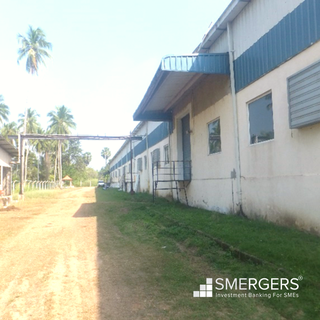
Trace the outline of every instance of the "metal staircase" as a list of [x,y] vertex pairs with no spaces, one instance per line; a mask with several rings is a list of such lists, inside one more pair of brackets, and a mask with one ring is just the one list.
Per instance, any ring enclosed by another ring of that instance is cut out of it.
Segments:
[[153,200],[154,202],[157,190],[176,190],[176,196],[178,201],[180,201],[179,195],[183,190],[186,203],[188,206],[188,201],[186,189],[191,181],[191,161],[172,161],[168,162],[162,161],[157,161],[152,163],[152,171],[153,193]]

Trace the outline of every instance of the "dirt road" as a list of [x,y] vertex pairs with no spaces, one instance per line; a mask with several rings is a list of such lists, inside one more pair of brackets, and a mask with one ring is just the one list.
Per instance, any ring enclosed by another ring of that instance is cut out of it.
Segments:
[[6,209],[0,209],[0,320],[107,320],[155,319],[159,320],[174,319],[283,319],[277,312],[262,304],[260,300],[192,299],[192,292],[199,287],[200,282],[199,273],[202,278],[207,275],[220,276],[216,270],[184,247],[167,237],[161,235],[161,226],[151,224],[150,216],[142,213],[149,208],[150,204],[123,197],[115,190],[104,191],[93,188],[46,191],[36,198],[17,203]]
[[[19,319],[74,319],[130,319],[130,305],[122,311],[117,304],[126,286],[117,287],[121,278],[121,271],[115,257],[99,257],[97,246],[97,221],[94,210],[98,208],[99,204],[95,204],[95,188],[90,188],[63,190],[58,196],[50,199],[30,200],[16,204],[8,210],[3,209],[0,213],[0,293],[0,320]],[[115,231],[110,230],[105,234],[106,240],[111,246]],[[100,274],[98,271],[100,264]]]

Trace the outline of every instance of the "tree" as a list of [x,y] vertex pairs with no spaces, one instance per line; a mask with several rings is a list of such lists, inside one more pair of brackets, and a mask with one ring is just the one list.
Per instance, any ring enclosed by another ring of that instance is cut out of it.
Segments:
[[[26,133],[36,133],[40,125],[39,126],[38,120],[39,114],[35,111],[37,110],[33,110],[29,107],[26,111],[26,113],[20,114],[19,115],[18,124],[19,122],[18,128],[20,128],[24,127],[25,134]],[[23,151],[24,157],[24,180],[25,182],[27,178],[28,164],[28,159],[29,151],[30,151],[28,142],[26,139],[25,143],[25,147]]]
[[88,166],[92,159],[92,154],[89,152],[85,152],[83,155],[83,160],[86,165],[87,166]]
[[37,112],[37,111],[30,108],[28,108],[27,111],[27,117],[25,113],[21,113],[17,116],[19,116],[18,123],[18,127],[19,129],[25,126],[25,119],[27,119],[26,125],[26,129],[28,133],[37,133],[37,131],[40,125],[39,126],[38,117],[40,116]]
[[98,179],[98,171],[93,169],[94,168],[88,168],[87,166],[86,171],[86,177],[89,179]]
[[103,179],[104,180],[108,181],[109,180],[110,170],[110,164],[108,163],[105,167],[101,168],[99,172],[99,177]]
[[[92,177],[92,171],[88,171],[87,165],[91,157],[91,152],[83,152],[81,145],[79,140],[70,140],[66,149],[63,155],[63,175],[68,175],[73,178],[73,183],[76,184],[81,183],[79,182],[89,178],[89,176]],[[95,178],[97,178],[97,172],[95,172]]]
[[[40,179],[40,172],[39,168],[40,162],[40,157],[44,154],[42,153],[48,152],[50,145],[50,141],[41,139],[37,140],[33,140],[31,143],[32,147],[35,151],[37,155],[37,166],[38,170],[37,177],[38,182]],[[45,134],[45,132],[40,126],[36,129],[36,133],[39,134]],[[46,168],[46,164],[47,164],[44,160],[44,165],[46,173],[48,172],[48,168]],[[48,177],[48,174],[44,174],[44,176]]]
[[[47,50],[52,50],[52,44],[46,40],[46,36],[42,29],[38,28],[34,29],[30,24],[26,36],[19,34],[17,36],[20,47],[18,50],[18,56],[17,63],[19,64],[22,59],[26,58],[26,71],[31,75],[38,75],[39,65],[45,65],[45,59],[51,57]],[[28,114],[27,109],[25,113],[23,134],[27,134],[27,118]],[[27,163],[25,160],[25,166],[21,165],[21,176],[23,180],[23,171],[27,172]],[[20,183],[20,194],[23,194],[23,185],[24,184]],[[22,154],[24,154],[24,150],[22,150]]]
[[110,156],[111,156],[111,152],[108,147],[106,147],[101,151],[101,155],[105,160],[105,165],[107,165],[107,161]]
[[26,58],[26,70],[29,74],[34,75],[34,74],[38,75],[39,64],[43,64],[45,66],[45,58],[51,58],[50,53],[49,55],[48,50],[52,51],[52,44],[46,41],[46,36],[42,29],[38,28],[36,29],[29,25],[29,28],[27,32],[26,37],[18,33],[18,43],[20,44],[20,48],[18,50],[18,61],[17,59],[18,64],[22,59]]
[[73,120],[74,118],[72,114],[71,115],[71,110],[67,108],[63,105],[64,106],[59,106],[55,108],[55,111],[53,111],[49,112],[47,116],[50,117],[49,122],[49,126],[48,128],[51,133],[60,134],[69,134],[71,133],[71,129],[75,129],[76,128],[76,124]]
[[1,129],[1,134],[6,140],[10,142],[11,139],[8,138],[9,135],[17,135],[18,133],[18,128],[16,122],[12,122],[5,124]]
[[10,113],[9,111],[9,107],[5,104],[4,103],[4,99],[2,95],[0,95],[0,123],[2,124],[5,122],[3,121],[8,121],[8,117]]
[[[49,112],[47,116],[49,117],[49,124],[48,129],[50,133],[61,134],[70,134],[72,129],[76,129],[76,124],[73,120],[73,116],[70,110],[63,105],[56,107],[54,111]],[[59,180],[60,188],[62,185],[62,159],[61,140],[58,140],[58,147],[57,158],[58,164]]]

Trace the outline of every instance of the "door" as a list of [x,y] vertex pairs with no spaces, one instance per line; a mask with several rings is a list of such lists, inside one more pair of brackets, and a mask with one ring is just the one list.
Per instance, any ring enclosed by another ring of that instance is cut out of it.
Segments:
[[183,174],[184,180],[191,180],[191,153],[190,132],[190,116],[189,114],[187,115],[181,119],[182,125],[182,143],[183,163]]

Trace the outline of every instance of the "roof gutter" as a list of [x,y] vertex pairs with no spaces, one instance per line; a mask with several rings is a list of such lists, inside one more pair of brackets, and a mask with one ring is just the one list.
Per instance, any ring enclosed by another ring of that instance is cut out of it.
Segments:
[[[159,67],[147,91],[140,104],[133,115],[133,120],[148,121],[170,121],[172,118],[172,114],[168,111],[172,102],[168,101],[162,101],[163,108],[155,108],[155,110],[147,110],[148,107],[162,87],[167,85],[168,90],[168,81],[170,81],[172,73],[187,74],[229,74],[229,61],[227,53],[208,53],[204,54],[194,53],[193,54],[175,55],[166,56],[162,59]],[[184,90],[183,85],[177,90],[179,91]]]
[[154,94],[157,89],[163,82],[168,75],[170,73],[166,72],[162,72],[162,62],[161,62],[153,79],[144,97],[139,106],[136,110],[133,116],[134,119],[136,119],[137,115],[142,112],[143,112],[146,107],[148,103],[152,98]]
[[202,41],[199,45],[195,50],[195,52],[202,53],[207,53],[215,41],[220,37],[222,33],[226,31],[228,23],[232,22],[240,13],[251,0],[233,0],[225,10],[220,17],[215,23],[211,23],[207,32],[204,36]]

